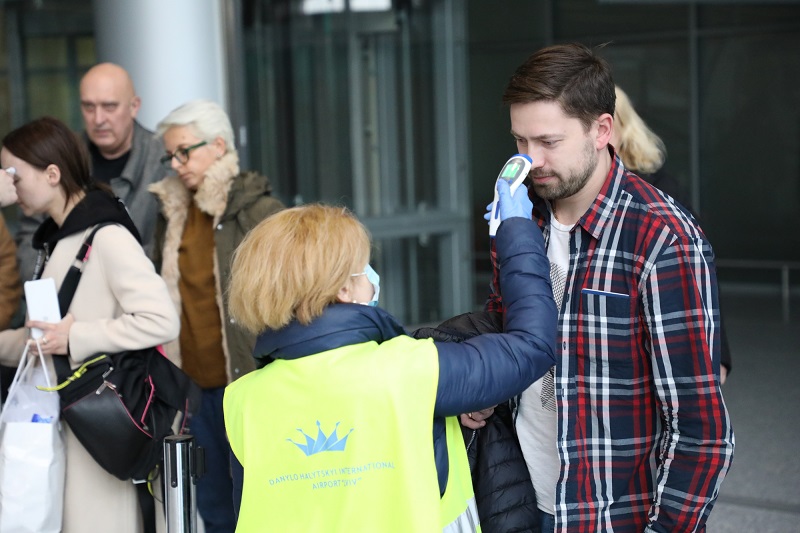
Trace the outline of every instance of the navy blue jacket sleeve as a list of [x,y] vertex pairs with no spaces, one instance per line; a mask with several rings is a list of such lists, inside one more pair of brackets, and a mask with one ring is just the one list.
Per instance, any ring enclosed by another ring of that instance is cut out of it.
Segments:
[[550,282],[550,268],[541,231],[534,222],[520,217],[506,219],[498,230],[495,243],[499,262],[500,285],[506,310],[504,318],[504,333],[479,335],[463,342],[436,342],[440,367],[435,410],[435,416],[452,416],[493,406],[522,392],[555,364],[555,341],[557,326],[557,313]]

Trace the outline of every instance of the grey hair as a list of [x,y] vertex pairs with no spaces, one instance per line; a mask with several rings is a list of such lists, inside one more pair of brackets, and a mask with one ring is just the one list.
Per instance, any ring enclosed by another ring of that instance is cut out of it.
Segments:
[[220,136],[226,143],[226,152],[235,152],[233,129],[229,117],[222,107],[216,103],[208,100],[193,100],[182,105],[173,110],[157,124],[157,135],[160,139],[167,130],[173,127],[182,126],[189,127],[197,137],[209,142]]

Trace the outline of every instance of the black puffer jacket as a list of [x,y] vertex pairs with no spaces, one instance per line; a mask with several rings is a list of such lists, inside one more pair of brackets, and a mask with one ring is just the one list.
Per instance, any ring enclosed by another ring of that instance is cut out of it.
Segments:
[[[462,426],[465,440],[482,531],[486,533],[509,533],[528,532],[539,533],[535,492],[529,474],[513,425],[511,410],[507,402],[498,405],[484,427],[476,431]],[[502,332],[502,317],[499,313],[483,312],[466,313],[447,320],[435,328],[422,328],[412,333],[415,338],[432,338],[437,341],[459,342],[480,334]]]

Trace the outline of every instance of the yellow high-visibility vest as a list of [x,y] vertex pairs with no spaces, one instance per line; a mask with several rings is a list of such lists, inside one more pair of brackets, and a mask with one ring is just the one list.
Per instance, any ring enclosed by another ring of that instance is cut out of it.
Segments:
[[244,468],[244,483],[237,533],[294,531],[301,532],[398,532],[479,531],[469,470],[463,439],[455,416],[447,420],[447,440],[450,465],[446,493],[440,498],[432,436],[433,413],[439,372],[437,351],[432,341],[400,336],[379,345],[375,341],[348,346],[293,360],[278,360],[229,384],[224,397],[225,424],[232,450]]

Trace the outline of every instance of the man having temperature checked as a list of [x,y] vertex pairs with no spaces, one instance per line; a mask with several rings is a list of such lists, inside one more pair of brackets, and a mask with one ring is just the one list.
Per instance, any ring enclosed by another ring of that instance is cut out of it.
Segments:
[[[530,182],[533,218],[544,235],[555,302],[559,310],[555,364],[549,372],[520,395],[515,420],[517,434],[535,491],[541,532],[702,532],[734,454],[733,432],[719,384],[720,343],[718,290],[712,248],[695,218],[670,197],[625,168],[610,142],[614,127],[615,91],[609,65],[585,45],[556,45],[536,52],[512,75],[503,98],[510,111],[511,130],[518,152],[531,156]],[[497,258],[493,252],[494,280],[487,310],[507,314],[509,303],[502,297]],[[461,417],[462,424],[474,428],[486,418],[483,412]]]

